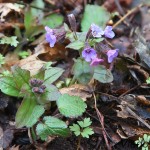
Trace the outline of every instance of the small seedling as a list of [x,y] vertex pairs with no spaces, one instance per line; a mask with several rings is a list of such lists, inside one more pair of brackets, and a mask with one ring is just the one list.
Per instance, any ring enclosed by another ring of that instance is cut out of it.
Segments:
[[28,57],[29,56],[29,52],[25,51],[22,51],[21,53],[20,51],[18,55],[23,59]]
[[0,54],[0,68],[4,63],[5,65],[5,59],[4,61],[5,57],[2,56],[4,55]]
[[146,81],[147,84],[150,84],[150,76]]
[[89,138],[89,135],[92,135],[94,133],[92,128],[88,127],[92,124],[92,120],[91,122],[90,118],[86,118],[82,121],[77,121],[78,124],[72,124],[74,125],[69,127],[71,131],[73,131],[76,136],[79,136],[80,135],[85,138]]
[[150,135],[144,134],[142,138],[140,136],[139,139],[135,141],[135,144],[139,145],[137,146],[140,147],[143,149],[141,150],[149,150],[150,136]]
[[81,137],[85,138],[89,138],[89,135],[92,135],[94,133],[92,128],[88,127],[92,124],[92,120],[91,122],[90,118],[86,118],[82,121],[77,121],[78,124],[72,124],[74,125],[69,127],[71,131],[73,131],[76,136],[78,136],[78,141],[77,150],[79,150],[80,147]]

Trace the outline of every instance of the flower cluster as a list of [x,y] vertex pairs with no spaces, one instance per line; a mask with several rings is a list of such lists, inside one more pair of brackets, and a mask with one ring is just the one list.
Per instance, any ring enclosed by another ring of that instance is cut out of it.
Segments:
[[[115,35],[115,34],[112,30],[112,26],[105,26],[107,27],[103,30],[98,26],[94,24],[92,24],[91,27],[91,32],[93,37],[95,38],[99,38],[103,37],[112,39]],[[91,66],[95,66],[104,61],[104,60],[97,57],[97,53],[96,52],[93,48],[89,47],[88,48],[86,47],[82,52],[82,56],[87,62],[91,62],[90,64]],[[109,50],[107,51],[108,63],[111,63],[118,55],[118,51],[120,50],[116,49],[114,50]]]
[[44,81],[43,80],[39,80],[39,79],[34,78],[29,81],[32,88],[32,92],[34,93],[41,94],[45,92],[46,86],[44,85],[43,84]]

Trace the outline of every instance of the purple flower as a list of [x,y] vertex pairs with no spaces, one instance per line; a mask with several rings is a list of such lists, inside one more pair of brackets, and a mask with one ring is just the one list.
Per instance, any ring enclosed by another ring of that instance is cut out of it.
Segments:
[[82,57],[88,62],[92,61],[93,59],[97,57],[96,51],[92,48],[90,46],[89,48],[85,48],[82,52]]
[[119,49],[114,49],[116,50],[109,50],[107,53],[108,58],[108,62],[111,63],[115,57],[116,58],[118,55],[118,53]]
[[100,59],[96,57],[97,58],[94,58],[90,64],[90,66],[95,66],[100,65],[98,64],[104,61],[105,60],[101,59]]
[[50,47],[54,47],[54,46],[56,42],[56,36],[54,34],[53,30],[47,26],[45,27],[46,33],[46,40],[50,45]]
[[93,37],[98,37],[98,38],[102,37],[103,34],[104,36],[104,31],[98,26],[94,24],[91,24],[91,28]]
[[115,34],[112,30],[112,26],[106,26],[105,31],[104,29],[104,33],[105,37],[110,38],[112,39],[115,35]]

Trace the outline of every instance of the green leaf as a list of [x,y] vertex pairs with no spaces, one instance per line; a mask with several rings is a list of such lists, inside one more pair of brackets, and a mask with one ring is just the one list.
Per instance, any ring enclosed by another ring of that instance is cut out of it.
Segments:
[[88,31],[92,23],[94,23],[100,26],[100,27],[104,27],[109,19],[110,18],[110,14],[108,13],[104,7],[102,7],[95,5],[86,5],[85,9],[81,23],[81,27],[82,31]]
[[6,94],[11,96],[15,96],[18,97],[19,95],[20,89],[17,87],[13,77],[7,76],[2,76],[0,79],[0,88],[2,92]]
[[39,123],[36,128],[37,135],[39,135],[42,140],[47,140],[45,139],[49,136],[64,136],[64,137],[69,135],[69,131],[67,127],[66,123],[61,120],[54,117],[47,116],[43,118],[43,123]]
[[113,81],[113,76],[110,70],[109,70],[104,67],[106,66],[100,65],[96,67],[95,66],[94,74],[93,78],[97,80],[102,83],[109,83]]
[[146,81],[147,84],[150,84],[150,76]]
[[104,38],[98,38],[96,39],[90,39],[89,42],[90,46],[94,46],[95,44],[100,42],[104,40]]
[[5,36],[0,39],[0,44],[8,44],[15,47],[17,46],[19,42],[18,43],[17,38],[18,37],[14,36],[9,37]]
[[45,71],[45,74],[44,79],[46,83],[50,84],[54,82],[61,76],[64,71],[63,69],[56,67],[51,67]]
[[42,103],[47,103],[49,101],[56,101],[61,95],[61,94],[58,90],[56,86],[49,84],[51,85],[47,84],[42,84],[46,86],[46,87],[45,91],[46,89],[45,93],[40,96],[39,99]]
[[55,13],[53,14],[52,14],[43,19],[42,24],[45,26],[49,26],[51,28],[55,28],[63,24],[64,17],[62,15]]
[[70,130],[73,131],[76,136],[79,136],[81,132],[80,133],[80,129],[79,125],[75,124],[72,125],[74,126],[69,126]]
[[61,114],[67,117],[77,117],[82,115],[83,113],[84,111],[85,113],[85,109],[87,106],[86,104],[80,97],[76,96],[71,96],[67,94],[63,94],[65,95],[60,96],[58,100],[57,101],[57,105],[59,110]]
[[87,138],[89,138],[89,134],[90,135],[94,134],[93,129],[89,127],[88,127],[84,129],[83,130],[81,133],[82,137]]
[[[25,36],[31,41],[34,36],[39,34],[40,33],[44,32],[43,28],[43,24],[42,26],[40,20],[41,20],[43,16],[43,12],[42,10],[29,7],[27,7],[25,12],[24,15],[24,20],[25,30],[26,28],[25,32]],[[35,0],[30,4],[41,8],[44,8],[44,3],[43,1]],[[39,23],[37,25],[37,21],[38,19]]]
[[83,128],[90,126],[92,124],[92,120],[91,122],[90,118],[84,118],[84,120],[82,121],[77,121],[79,125]]
[[94,70],[93,71],[93,67],[90,66],[89,63],[79,58],[80,59],[77,59],[73,67],[73,72],[74,76],[78,81],[79,83],[86,84],[90,81],[93,76]]
[[30,96],[26,98],[22,101],[21,105],[18,110],[16,116],[16,126],[19,128],[24,126],[28,127],[32,127],[38,120],[39,118],[44,112],[45,111],[43,106],[41,105],[37,105],[37,103],[34,96]]
[[24,84],[27,84],[29,87],[30,73],[28,70],[22,69],[21,68],[17,66],[14,66],[10,69],[12,69],[13,78],[15,82],[18,89],[21,89]]
[[66,48],[74,49],[75,50],[79,50],[84,47],[85,43],[81,41],[77,41],[79,40],[75,41],[67,45]]

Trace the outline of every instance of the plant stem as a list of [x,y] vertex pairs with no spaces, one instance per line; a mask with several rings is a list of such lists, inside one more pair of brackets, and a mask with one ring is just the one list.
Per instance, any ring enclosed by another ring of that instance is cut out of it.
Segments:
[[81,134],[78,138],[77,150],[81,149],[80,148],[81,140]]

